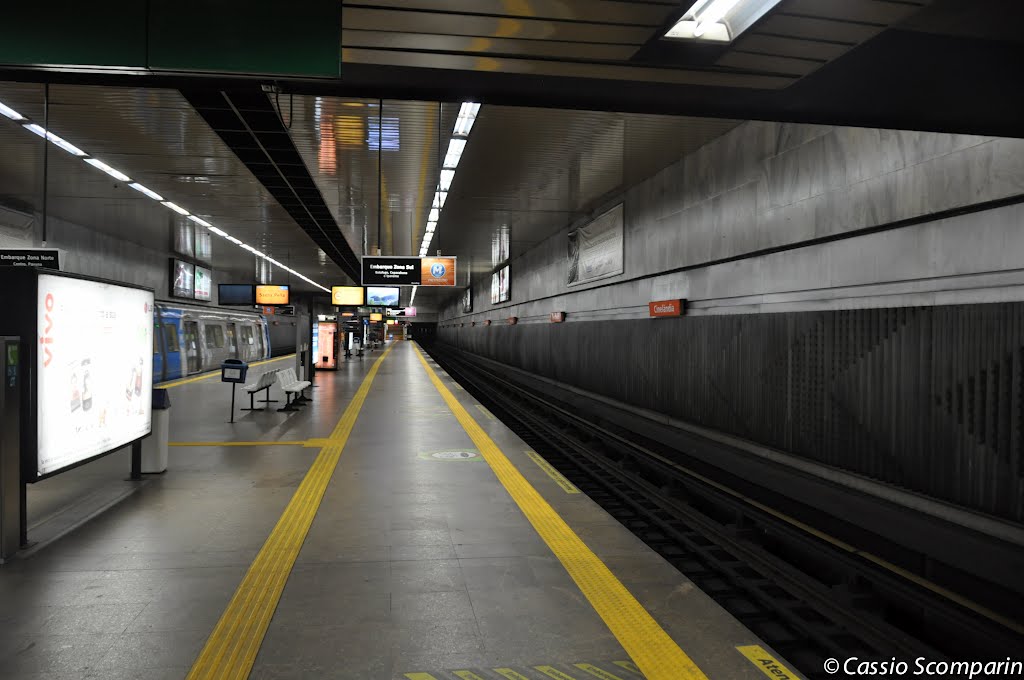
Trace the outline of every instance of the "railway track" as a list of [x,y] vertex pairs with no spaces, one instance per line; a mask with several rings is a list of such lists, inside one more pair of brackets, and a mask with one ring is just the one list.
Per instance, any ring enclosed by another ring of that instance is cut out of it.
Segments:
[[678,456],[668,457],[634,434],[591,421],[584,415],[547,398],[529,392],[490,369],[434,346],[426,348],[431,357],[453,378],[566,477],[809,678],[833,678],[822,669],[827,658],[906,659],[925,657],[930,660],[981,658],[1000,660],[1024,647],[1017,632],[980,614],[948,593],[938,592],[869,558],[863,553],[681,464]]

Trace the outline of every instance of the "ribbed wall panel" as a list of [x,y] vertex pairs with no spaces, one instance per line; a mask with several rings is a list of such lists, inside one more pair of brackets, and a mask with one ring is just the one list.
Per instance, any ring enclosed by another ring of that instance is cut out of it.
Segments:
[[644,321],[613,321],[440,328],[439,339],[460,348],[609,397],[715,429],[971,508],[1017,521],[1024,521],[1024,303],[748,315],[704,316]]

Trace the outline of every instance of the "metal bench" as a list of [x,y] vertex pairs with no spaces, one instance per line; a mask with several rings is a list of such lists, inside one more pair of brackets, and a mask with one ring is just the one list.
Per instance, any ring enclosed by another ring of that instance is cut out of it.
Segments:
[[278,372],[278,381],[281,385],[286,395],[286,405],[277,411],[294,411],[298,410],[295,406],[309,400],[303,394],[304,389],[311,386],[311,382],[297,379],[294,369],[285,369]]
[[250,397],[250,407],[239,409],[252,411],[257,410],[264,410],[263,408],[257,409],[254,406],[254,395],[261,391],[266,391],[266,399],[260,401],[264,403],[276,402],[278,400],[273,400],[269,398],[269,389],[277,380],[277,375],[278,371],[272,370],[263,373],[256,382],[242,386],[242,389],[248,393]]

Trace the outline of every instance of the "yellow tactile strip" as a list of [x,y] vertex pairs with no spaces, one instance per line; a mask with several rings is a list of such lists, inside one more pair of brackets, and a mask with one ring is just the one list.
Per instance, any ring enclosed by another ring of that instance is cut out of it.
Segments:
[[249,674],[279,600],[300,550],[380,365],[390,351],[390,347],[374,363],[277,523],[249,569],[187,676],[189,680],[247,678]]
[[625,650],[649,680],[706,680],[706,676],[661,627],[607,567],[572,530],[509,460],[445,385],[424,358],[418,347],[413,345],[419,359],[434,385],[502,484],[561,563]]

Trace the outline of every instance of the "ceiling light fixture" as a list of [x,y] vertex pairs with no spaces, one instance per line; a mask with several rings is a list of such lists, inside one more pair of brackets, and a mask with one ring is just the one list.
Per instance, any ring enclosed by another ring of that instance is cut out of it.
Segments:
[[189,211],[169,201],[163,201],[161,204],[184,216],[190,215]]
[[114,178],[122,182],[130,182],[131,180],[128,176],[97,159],[93,158],[85,158],[84,161],[89,164],[99,169]]
[[10,119],[16,121],[20,121],[25,120],[25,117],[13,109],[7,106],[0,102],[0,114],[1,114]]
[[188,219],[202,226],[209,228],[211,227],[211,224],[204,220],[194,215],[188,215]]
[[39,136],[47,139],[60,148],[75,156],[82,157],[88,155],[82,150],[53,133],[46,130],[37,124],[33,123],[29,123],[24,125],[26,129],[28,129],[35,134]]
[[745,31],[781,1],[779,0],[697,0],[683,16],[663,37],[671,39],[698,40],[705,42],[729,42]]
[[142,193],[152,199],[158,201],[162,201],[164,200],[162,196],[142,185],[136,182],[128,184],[130,187]]

